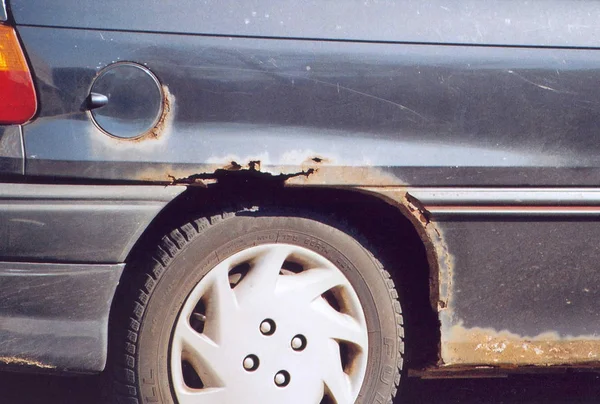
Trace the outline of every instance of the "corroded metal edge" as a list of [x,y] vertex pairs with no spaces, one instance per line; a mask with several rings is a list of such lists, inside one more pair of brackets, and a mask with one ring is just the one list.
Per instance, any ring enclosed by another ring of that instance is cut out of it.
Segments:
[[541,366],[587,364],[600,364],[600,337],[595,335],[569,336],[561,336],[555,332],[548,332],[533,336],[521,336],[505,330],[499,331],[489,328],[466,328],[460,323],[451,327],[448,334],[444,335],[441,347],[442,351],[442,357],[446,365],[479,365],[484,364],[500,366],[513,366],[523,364]]
[[451,301],[452,282],[454,269],[454,260],[446,244],[442,230],[433,222],[429,218],[430,214],[420,203],[409,195],[404,187],[360,187],[361,191],[366,192],[383,199],[397,207],[411,222],[416,230],[425,246],[430,272],[430,302],[432,307],[438,314],[440,321],[448,309]]
[[[480,366],[507,369],[532,366],[536,368],[545,367],[566,367],[583,366],[594,368],[600,364],[600,335],[563,335],[550,330],[536,335],[520,335],[510,330],[501,330],[479,327],[465,327],[462,321],[453,314],[452,293],[449,293],[447,310],[438,312],[442,323],[440,353],[442,369],[457,370],[459,374],[465,369],[474,369]],[[409,188],[406,195],[409,200],[418,200],[433,221],[452,220],[466,220],[470,218],[507,216],[516,217],[549,217],[596,216],[600,214],[600,189],[562,189],[558,188],[546,189],[529,188],[525,189],[473,189]],[[441,278],[444,272],[440,267]],[[440,283],[440,290],[445,286]]]

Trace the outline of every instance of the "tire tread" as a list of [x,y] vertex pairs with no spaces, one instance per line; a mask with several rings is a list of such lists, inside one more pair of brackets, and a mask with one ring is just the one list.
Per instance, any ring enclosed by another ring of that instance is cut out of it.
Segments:
[[173,259],[190,242],[212,226],[234,216],[236,212],[225,212],[219,215],[210,216],[210,221],[204,217],[185,224],[166,235],[161,239],[153,254],[149,258],[147,264],[141,266],[149,269],[137,272],[137,281],[133,280],[132,284],[140,285],[136,292],[130,295],[137,297],[128,303],[125,298],[124,307],[130,307],[126,329],[119,334],[114,335],[115,343],[115,356],[121,360],[109,360],[109,364],[111,376],[111,389],[118,403],[140,404],[139,391],[136,385],[137,381],[135,374],[137,343],[141,324],[146,306],[158,282]]

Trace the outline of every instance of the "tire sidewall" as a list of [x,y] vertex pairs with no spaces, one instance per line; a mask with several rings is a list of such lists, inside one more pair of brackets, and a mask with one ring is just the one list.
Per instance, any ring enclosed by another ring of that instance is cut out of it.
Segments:
[[172,333],[180,311],[189,294],[205,275],[221,261],[245,249],[259,245],[280,243],[304,247],[321,255],[336,265],[350,281],[359,298],[365,315],[369,337],[368,361],[365,378],[357,403],[387,403],[395,389],[395,379],[399,362],[398,343],[399,337],[393,298],[390,294],[390,288],[374,258],[366,249],[347,233],[319,221],[303,217],[261,216],[254,212],[247,215],[237,215],[219,222],[211,226],[185,245],[167,266],[148,300],[138,336],[137,364],[139,392],[143,403],[176,403],[176,398],[170,384],[170,349]]

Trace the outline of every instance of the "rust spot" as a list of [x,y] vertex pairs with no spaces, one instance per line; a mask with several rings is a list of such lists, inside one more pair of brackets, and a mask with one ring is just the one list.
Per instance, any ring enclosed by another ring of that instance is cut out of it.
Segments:
[[229,171],[237,171],[242,169],[242,166],[236,162],[235,161],[231,161],[230,164],[226,165],[223,169]]
[[489,328],[465,328],[460,324],[452,327],[448,333],[443,337],[442,346],[442,358],[445,365],[485,365],[512,366],[535,365],[539,366],[562,365],[570,365],[580,363],[600,363],[600,338],[593,336],[561,337],[558,333],[550,332],[531,337],[518,335],[505,330],[499,331]]
[[174,97],[170,92],[167,86],[163,85],[162,88],[163,95],[162,104],[163,106],[162,113],[155,126],[145,133],[140,136],[133,138],[114,138],[120,141],[131,143],[139,143],[150,140],[160,139],[171,126],[173,119],[172,114],[174,103]]
[[427,225],[431,222],[430,217],[431,219],[431,214],[420,201],[408,193],[406,193],[405,197],[407,201],[418,220],[422,222],[423,224]]
[[17,357],[0,357],[0,362],[7,365],[11,365],[28,366],[44,369],[55,369],[56,366],[45,364],[40,362],[36,360],[29,359]]
[[330,158],[328,158],[321,156],[315,156],[305,160],[303,164],[314,164],[312,163],[321,164],[333,164],[334,160]]
[[159,138],[164,131],[169,117],[171,113],[172,105],[172,96],[169,91],[168,87],[163,85],[162,87],[163,91],[163,111],[155,127],[150,130],[147,134],[148,137]]
[[199,178],[193,178],[193,175],[183,178],[178,178],[173,175],[169,174],[167,174],[171,184],[183,184],[202,187],[202,188],[206,188],[209,186],[206,182]]
[[250,170],[255,171],[260,171],[261,169],[261,161],[259,160],[253,160],[255,161],[250,161],[248,164]]
[[[305,163],[300,167],[304,170],[311,168],[315,171],[314,175],[310,177],[303,177],[293,178],[285,184],[289,186],[324,186],[347,187],[359,187],[364,186],[373,187],[382,186],[380,187],[400,186],[404,185],[393,175],[371,167],[335,166],[330,166],[321,164],[317,166],[313,163]],[[270,172],[287,172],[291,167],[279,167],[269,168]]]

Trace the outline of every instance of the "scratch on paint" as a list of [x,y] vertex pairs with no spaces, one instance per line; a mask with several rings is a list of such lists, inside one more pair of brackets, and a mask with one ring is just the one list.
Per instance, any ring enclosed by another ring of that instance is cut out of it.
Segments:
[[561,91],[554,88],[537,83],[528,79],[512,70],[508,70],[507,73],[516,76],[520,79],[524,81],[541,89],[557,93],[566,94],[573,94],[575,93],[565,91]]
[[312,81],[321,84],[337,88],[338,92],[341,89],[357,94],[361,95],[384,102],[398,107],[402,110],[409,112],[423,119],[427,119],[426,117],[414,110],[405,106],[405,105],[377,96],[347,87],[340,85],[339,83],[335,84],[312,78],[308,79]]

